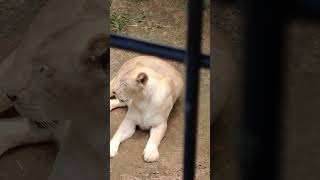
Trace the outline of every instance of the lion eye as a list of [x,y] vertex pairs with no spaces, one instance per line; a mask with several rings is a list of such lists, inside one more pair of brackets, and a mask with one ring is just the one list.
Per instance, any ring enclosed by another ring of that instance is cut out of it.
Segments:
[[125,82],[121,82],[121,85],[127,87],[129,85]]

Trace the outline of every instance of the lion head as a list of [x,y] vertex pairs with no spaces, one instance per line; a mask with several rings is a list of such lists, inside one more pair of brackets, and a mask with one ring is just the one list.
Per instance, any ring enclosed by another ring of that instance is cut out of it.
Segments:
[[116,86],[112,93],[114,94],[117,99],[118,99],[122,102],[126,102],[138,96],[140,96],[143,92],[143,90],[147,84],[149,78],[147,74],[140,69],[142,68],[136,68],[131,70],[122,76]]

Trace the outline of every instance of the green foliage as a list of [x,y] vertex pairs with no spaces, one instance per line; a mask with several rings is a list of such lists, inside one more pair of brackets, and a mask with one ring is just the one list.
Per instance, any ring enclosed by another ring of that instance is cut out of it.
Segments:
[[125,14],[113,12],[111,12],[111,18],[110,16],[111,24],[111,31],[113,32],[120,33],[124,32],[127,26],[128,20],[128,16]]

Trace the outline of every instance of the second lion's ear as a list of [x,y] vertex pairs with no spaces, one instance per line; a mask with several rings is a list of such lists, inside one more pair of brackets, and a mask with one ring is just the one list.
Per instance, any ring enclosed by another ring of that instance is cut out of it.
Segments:
[[139,84],[146,85],[146,84],[148,80],[148,75],[146,73],[142,72],[140,73],[139,73],[136,79],[136,80]]

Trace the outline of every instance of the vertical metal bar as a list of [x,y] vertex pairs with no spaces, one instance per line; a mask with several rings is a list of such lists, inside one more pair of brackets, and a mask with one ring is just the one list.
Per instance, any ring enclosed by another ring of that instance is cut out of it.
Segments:
[[[107,45],[107,52],[104,54],[103,59],[106,61],[102,61],[102,66],[105,70],[107,75],[107,78],[105,84],[105,95],[104,99],[108,101],[106,101],[106,106],[105,110],[111,109],[110,108],[109,100],[110,94],[109,95],[110,89],[110,50],[110,41],[108,38]],[[110,150],[110,145],[108,142],[106,145],[107,152],[105,153],[108,155],[107,158],[107,165],[106,163],[107,170],[106,175],[108,179],[109,180],[110,178],[110,156],[109,158]],[[107,137],[106,137],[109,141],[110,137],[110,111],[106,111]],[[108,34],[107,36],[109,36]]]
[[201,48],[202,14],[202,10],[203,0],[189,0],[188,9],[188,35],[186,65],[186,86],[185,109],[185,130],[184,153],[184,180],[193,180],[195,173],[194,167],[196,150],[197,114],[198,108],[198,92],[199,76],[199,72],[201,53]]
[[286,8],[282,8],[282,2],[274,0],[262,1],[251,0],[246,4],[246,40],[244,76],[245,84],[244,115],[241,128],[240,145],[240,180],[275,180],[279,179],[279,170],[280,166],[282,118],[281,118],[283,75],[284,34],[286,27]]

